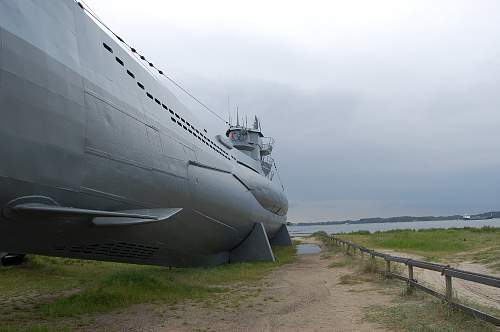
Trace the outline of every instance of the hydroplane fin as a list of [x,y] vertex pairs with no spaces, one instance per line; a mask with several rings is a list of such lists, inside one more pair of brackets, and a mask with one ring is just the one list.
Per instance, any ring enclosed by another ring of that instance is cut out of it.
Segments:
[[[164,221],[168,219],[176,214],[182,210],[182,208],[167,208],[163,209],[155,209],[137,210],[123,211],[124,216],[117,216],[97,217],[92,220],[93,224],[97,226],[122,226],[143,224],[155,222]],[[148,216],[148,218],[132,217],[128,217],[126,213],[141,213],[134,216],[139,216],[143,213]]]
[[93,210],[59,206],[54,206],[36,203],[28,203],[26,204],[22,204],[11,207],[10,209],[18,213],[58,217],[69,217],[73,216],[78,217],[125,217],[130,218],[151,219],[155,219],[155,216],[143,214],[105,211],[99,210]]
[[119,211],[108,211],[84,209],[54,205],[50,205],[38,203],[25,203],[9,207],[9,215],[14,217],[19,215],[24,216],[42,218],[64,218],[70,219],[77,218],[92,218],[92,223],[96,226],[125,226],[142,224],[161,221],[168,219],[182,210],[181,208],[147,209]]

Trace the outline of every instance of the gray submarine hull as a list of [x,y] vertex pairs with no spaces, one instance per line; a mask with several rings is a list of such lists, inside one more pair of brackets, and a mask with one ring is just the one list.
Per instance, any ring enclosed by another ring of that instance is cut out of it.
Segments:
[[[41,254],[55,256],[170,266],[192,266],[220,264],[231,261],[231,253],[255,237],[254,233],[263,232],[267,241],[284,232],[288,203],[281,187],[263,175],[260,163],[226,144],[213,133],[208,132],[200,121],[145,66],[71,0],[30,0],[20,1],[0,0],[0,154],[2,158],[0,165],[0,252]],[[245,254],[239,253],[239,260],[245,260]],[[249,253],[246,259],[251,260],[256,256]]]

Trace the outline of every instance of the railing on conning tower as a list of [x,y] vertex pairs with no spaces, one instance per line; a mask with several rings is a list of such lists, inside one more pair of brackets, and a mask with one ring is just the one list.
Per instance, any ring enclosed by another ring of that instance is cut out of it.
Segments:
[[268,155],[261,157],[261,161],[262,169],[266,177],[267,177],[271,180],[273,179],[274,175],[273,164],[274,166],[274,159]]
[[260,147],[261,151],[261,155],[264,156],[270,155],[273,149],[274,144],[275,142],[274,138],[270,137],[262,137],[261,140],[261,145]]

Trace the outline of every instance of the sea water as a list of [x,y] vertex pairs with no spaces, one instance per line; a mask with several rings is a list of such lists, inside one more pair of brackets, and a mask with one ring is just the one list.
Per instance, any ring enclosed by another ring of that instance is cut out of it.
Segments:
[[375,223],[353,224],[329,225],[292,226],[287,226],[289,232],[292,236],[305,235],[311,234],[318,231],[324,231],[329,234],[334,233],[345,233],[364,230],[370,232],[400,229],[416,229],[449,228],[460,228],[469,227],[480,228],[486,226],[500,228],[500,218],[494,218],[496,219],[482,220],[455,220],[433,221],[398,222],[388,223]]
[[296,246],[297,252],[298,255],[311,254],[319,253],[321,250],[321,248],[317,245],[313,244],[309,244],[305,243],[307,244],[299,244]]

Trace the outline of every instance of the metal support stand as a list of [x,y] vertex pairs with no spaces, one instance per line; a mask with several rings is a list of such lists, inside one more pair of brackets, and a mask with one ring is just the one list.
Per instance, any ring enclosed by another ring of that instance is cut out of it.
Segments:
[[229,263],[238,262],[263,261],[276,262],[266,233],[262,223],[258,223],[254,225],[254,229],[247,238],[229,253]]
[[291,246],[292,242],[288,231],[286,225],[283,224],[275,235],[270,241],[271,246]]

